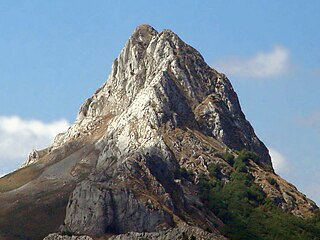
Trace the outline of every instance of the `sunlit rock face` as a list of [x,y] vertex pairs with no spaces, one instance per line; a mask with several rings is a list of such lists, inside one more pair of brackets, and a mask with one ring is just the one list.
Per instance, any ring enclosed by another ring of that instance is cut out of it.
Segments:
[[176,34],[169,30],[165,30],[159,33],[149,25],[142,25],[135,30],[117,59],[113,62],[112,71],[106,83],[91,97],[82,105],[76,122],[66,134],[57,137],[53,147],[57,147],[66,142],[78,137],[83,134],[88,135],[100,119],[107,117],[112,119],[108,124],[108,129],[105,134],[106,138],[112,135],[112,140],[119,153],[127,153],[133,150],[154,147],[155,143],[161,145],[161,130],[166,124],[172,127],[186,127],[195,128],[217,139],[233,149],[240,150],[244,148],[254,151],[261,156],[261,164],[272,166],[267,149],[255,134],[253,129],[241,110],[237,96],[227,78],[208,66],[199,52],[182,41]]

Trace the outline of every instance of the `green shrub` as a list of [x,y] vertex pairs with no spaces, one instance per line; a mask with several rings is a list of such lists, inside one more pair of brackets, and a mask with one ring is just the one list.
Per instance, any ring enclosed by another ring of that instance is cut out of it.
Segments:
[[272,185],[274,186],[278,186],[277,182],[274,178],[270,177],[267,177],[267,181]]
[[73,233],[75,232],[73,232],[69,230],[65,230],[61,232],[61,235],[70,236],[76,235]]
[[247,172],[247,170],[246,163],[242,161],[244,160],[237,158],[236,159],[233,166],[234,166],[235,170],[238,172],[245,172],[243,173]]
[[194,180],[194,176],[195,176],[193,172],[189,171],[185,168],[181,168],[179,169],[177,174],[179,178],[181,177],[189,181],[193,182]]
[[256,153],[249,151],[245,149],[244,149],[240,151],[238,156],[237,159],[242,161],[246,163],[248,163],[250,159],[254,161],[254,162],[258,162],[259,161],[259,157]]
[[189,238],[188,239],[188,234],[186,232],[182,232],[182,240],[188,240]]
[[240,151],[237,157],[234,161],[233,167],[234,167],[237,172],[243,172],[243,173],[247,172],[247,166],[249,162],[250,159],[256,162],[260,161],[259,160],[259,156],[258,155],[254,153],[244,149],[245,150]]
[[217,163],[210,163],[208,166],[209,175],[212,177],[219,178],[219,177],[221,174],[221,168],[219,164]]
[[228,163],[232,166],[233,166],[234,162],[234,157],[231,153],[227,152],[224,153],[220,156]]

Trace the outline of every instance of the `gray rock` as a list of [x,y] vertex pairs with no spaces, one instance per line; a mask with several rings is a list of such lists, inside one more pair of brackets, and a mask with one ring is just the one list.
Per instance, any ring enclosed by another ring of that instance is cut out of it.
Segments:
[[[164,231],[150,232],[130,232],[123,234],[112,236],[107,239],[112,240],[139,240],[143,239],[158,240],[217,240],[224,240],[228,239],[224,237],[217,233],[211,233],[203,230],[203,229],[185,224],[181,224],[179,227],[173,228]],[[55,234],[51,234],[42,240],[92,240],[92,238],[88,236],[70,236]]]
[[94,240],[91,237],[87,236],[74,236],[60,235],[56,233],[52,233],[54,234],[49,234],[48,236],[43,239],[44,240]]
[[32,150],[32,151],[29,155],[27,160],[23,163],[21,167],[24,167],[33,163],[37,162],[39,159],[39,152],[36,150]]
[[84,181],[74,190],[67,207],[65,225],[75,233],[83,233],[97,236],[102,235],[107,232],[123,233],[131,231],[151,231],[160,230],[172,226],[173,224],[172,216],[167,212],[160,208],[152,207],[152,203],[140,200],[133,192],[128,189],[123,188],[109,189],[90,181]]
[[137,240],[141,239],[160,240],[179,240],[177,239],[186,240],[226,240],[226,238],[217,233],[213,233],[207,232],[201,229],[201,228],[189,226],[185,224],[177,228],[173,228],[165,231],[154,232],[150,233],[145,233],[130,232],[126,234],[123,234],[111,237],[109,240]]

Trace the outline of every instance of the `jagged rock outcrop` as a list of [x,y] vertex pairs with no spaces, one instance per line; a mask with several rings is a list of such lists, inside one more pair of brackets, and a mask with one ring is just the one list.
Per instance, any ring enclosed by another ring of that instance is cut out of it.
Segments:
[[[158,240],[170,240],[175,239],[192,240],[196,239],[200,240],[204,239],[217,240],[226,240],[226,238],[216,233],[211,233],[204,230],[198,227],[190,226],[186,224],[182,224],[176,228],[172,228],[164,231],[152,232],[129,232],[125,234],[122,234],[114,236],[111,236],[107,239],[112,240],[139,240],[143,239]],[[43,240],[92,240],[92,238],[87,236],[70,236],[55,234],[50,234]]]
[[29,155],[27,160],[23,163],[21,167],[25,167],[26,166],[34,163],[39,160],[39,152],[37,150],[33,149],[31,153]]
[[[28,213],[21,212],[21,203],[29,207],[28,211],[33,213],[29,220],[40,222],[56,213],[55,221],[46,225],[46,229],[37,234],[28,222],[20,224],[25,232],[20,235],[10,229],[10,224],[0,223],[0,233],[10,237],[23,235],[35,239],[49,232],[58,231],[79,235],[83,234],[94,237],[102,237],[106,234],[116,234],[115,239],[178,239],[194,235],[200,239],[225,239],[216,228],[224,226],[223,222],[204,206],[200,199],[196,185],[201,174],[208,174],[208,164],[213,163],[220,163],[222,178],[227,182],[233,170],[232,166],[221,157],[226,151],[237,155],[237,150],[246,149],[256,152],[260,156],[260,160],[252,164],[252,173],[267,195],[272,196],[272,192],[280,195],[275,201],[281,200],[281,208],[303,217],[311,214],[316,205],[296,190],[291,187],[279,177],[277,186],[267,184],[264,174],[275,176],[267,149],[255,134],[253,128],[242,113],[237,96],[226,76],[209,67],[200,54],[193,48],[182,41],[176,34],[169,30],[158,32],[150,26],[142,25],[135,30],[113,65],[108,80],[82,105],[76,120],[66,133],[59,134],[52,145],[47,149],[33,153],[23,168],[0,180],[0,201],[4,203],[0,213],[0,217],[8,219],[9,223],[14,220],[10,212],[23,215]],[[181,177],[181,168],[185,168],[195,175],[194,182]],[[41,214],[35,210],[40,206],[45,210]],[[50,239],[59,239],[60,235],[52,235]],[[32,208],[35,201],[38,207]]]
[[128,233],[115,236],[109,238],[109,240],[137,240],[141,239],[160,240],[170,240],[175,239],[192,240],[197,239],[202,240],[200,239],[221,240],[226,240],[226,238],[218,234],[212,233],[207,232],[202,229],[197,227],[193,227],[186,224],[183,224],[182,226],[164,231],[145,233],[130,232]]

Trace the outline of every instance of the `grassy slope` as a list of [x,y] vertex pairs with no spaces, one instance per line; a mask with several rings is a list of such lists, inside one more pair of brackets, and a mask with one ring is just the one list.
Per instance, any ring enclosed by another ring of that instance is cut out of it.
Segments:
[[6,239],[11,240],[15,239],[24,240],[32,239],[33,240],[42,239],[50,232],[56,231],[63,222],[65,215],[65,209],[68,202],[69,190],[67,189],[61,189],[61,190],[49,193],[44,193],[43,196],[38,196],[37,200],[33,199],[22,199],[10,210],[10,214],[8,214],[4,217],[0,217],[0,235]]
[[41,174],[43,170],[41,166],[38,164],[34,164],[27,167],[19,169],[18,170],[7,175],[0,179],[0,192],[7,192],[11,190],[16,189],[37,178]]
[[58,186],[56,181],[50,181],[38,183],[42,190],[35,190],[35,192],[26,192],[30,190],[22,190],[23,197],[22,198],[19,192],[12,195],[10,191],[15,190],[24,185],[38,178],[46,168],[45,164],[38,162],[38,163],[27,166],[9,174],[0,179],[0,200],[3,207],[0,210],[0,239],[9,240],[25,240],[30,239],[35,240],[42,239],[49,234],[48,233],[57,231],[59,227],[63,222],[65,215],[65,211],[69,195],[75,185],[71,182],[64,186],[60,182]]

